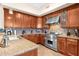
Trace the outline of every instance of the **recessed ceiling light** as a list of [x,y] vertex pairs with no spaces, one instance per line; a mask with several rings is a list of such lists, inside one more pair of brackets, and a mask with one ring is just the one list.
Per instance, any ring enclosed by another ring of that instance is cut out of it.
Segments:
[[10,8],[9,13],[9,14],[13,14],[13,12]]

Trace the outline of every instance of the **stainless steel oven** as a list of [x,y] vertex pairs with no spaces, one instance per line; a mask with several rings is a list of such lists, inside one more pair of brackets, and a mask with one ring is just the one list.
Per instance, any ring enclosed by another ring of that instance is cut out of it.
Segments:
[[56,51],[57,51],[57,35],[54,33],[49,33],[51,34],[47,34],[45,37],[45,46]]

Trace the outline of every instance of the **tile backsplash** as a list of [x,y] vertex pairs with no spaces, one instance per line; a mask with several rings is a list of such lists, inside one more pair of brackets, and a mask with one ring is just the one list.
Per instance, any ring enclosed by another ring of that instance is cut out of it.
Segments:
[[25,28],[21,29],[23,28],[6,28],[6,30],[12,29],[13,34],[16,30],[16,35],[22,35],[23,30],[25,33],[26,34],[39,34],[43,33],[48,32],[48,29],[37,29]]
[[50,31],[52,31],[56,32],[60,34],[67,34],[67,29],[63,28],[61,28],[60,24],[55,24],[50,26]]
[[62,35],[67,35],[68,33],[69,31],[70,33],[70,35],[76,36],[74,29],[75,31],[75,29],[63,28],[59,25],[61,24],[54,24],[56,25],[51,25],[50,27],[50,31],[53,31],[58,33]]

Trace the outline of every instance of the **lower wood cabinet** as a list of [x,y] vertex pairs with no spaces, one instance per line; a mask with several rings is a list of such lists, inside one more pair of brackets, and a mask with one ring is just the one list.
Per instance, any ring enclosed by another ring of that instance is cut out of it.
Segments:
[[79,55],[79,39],[78,41],[78,57]]
[[40,34],[32,34],[28,35],[24,35],[23,37],[35,43],[39,43],[44,45],[44,35]]
[[58,48],[58,52],[62,53],[66,55],[66,38],[58,38],[58,43],[57,41],[58,46],[57,44]]
[[23,37],[35,43],[39,43],[38,37],[36,35],[30,34],[32,35],[24,35]]
[[69,39],[68,37],[67,42],[67,55],[73,56],[77,56],[77,40],[75,39]]
[[45,35],[40,34],[39,37],[39,43],[43,45],[45,44],[45,38],[44,40],[45,36]]
[[78,39],[69,38],[65,37],[58,37],[58,42],[57,40],[58,46],[58,52],[62,53],[69,56],[75,56],[79,55],[79,48]]

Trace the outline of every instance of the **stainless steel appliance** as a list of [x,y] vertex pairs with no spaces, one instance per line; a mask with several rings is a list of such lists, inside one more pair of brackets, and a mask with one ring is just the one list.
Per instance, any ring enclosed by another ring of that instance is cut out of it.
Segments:
[[53,32],[48,33],[50,34],[46,34],[45,39],[45,46],[56,51],[57,51],[57,35]]

